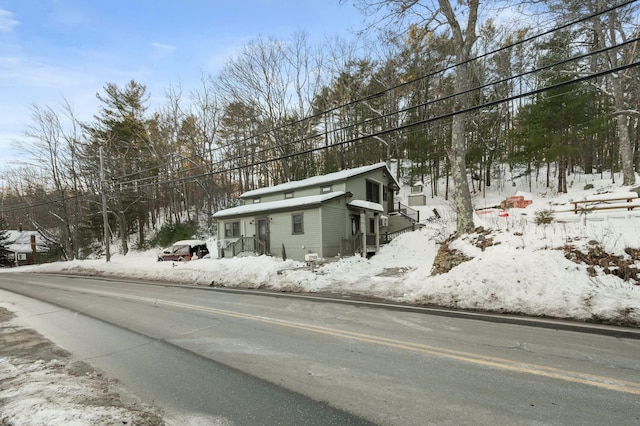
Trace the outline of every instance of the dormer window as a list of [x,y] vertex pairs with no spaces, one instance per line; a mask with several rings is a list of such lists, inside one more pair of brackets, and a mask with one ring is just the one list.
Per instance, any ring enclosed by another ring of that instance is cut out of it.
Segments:
[[325,186],[321,187],[321,193],[323,194],[330,193],[332,191],[332,187],[330,186]]

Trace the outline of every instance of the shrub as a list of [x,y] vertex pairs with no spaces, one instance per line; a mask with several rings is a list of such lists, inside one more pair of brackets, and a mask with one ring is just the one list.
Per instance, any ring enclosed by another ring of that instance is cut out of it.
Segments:
[[535,212],[535,223],[538,225],[546,225],[552,223],[554,219],[554,215],[553,217],[554,212],[551,210],[539,210]]

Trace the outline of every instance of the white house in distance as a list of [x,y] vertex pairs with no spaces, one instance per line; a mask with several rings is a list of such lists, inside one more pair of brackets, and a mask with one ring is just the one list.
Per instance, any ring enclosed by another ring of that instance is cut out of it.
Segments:
[[390,232],[413,226],[407,218],[389,221],[389,216],[395,209],[394,194],[400,187],[384,162],[372,165],[356,168],[249,191],[240,195],[239,206],[216,212],[213,217],[218,221],[218,243],[219,257],[229,257],[244,253],[266,254],[303,261],[310,256],[318,255],[319,259],[359,254],[365,256],[373,255],[379,250],[381,238]]
[[37,257],[41,254],[49,252],[45,241],[39,233],[35,231],[24,231],[21,226],[18,230],[8,230],[5,249],[11,253],[10,255],[15,261],[14,265],[22,265],[38,263],[41,260]]

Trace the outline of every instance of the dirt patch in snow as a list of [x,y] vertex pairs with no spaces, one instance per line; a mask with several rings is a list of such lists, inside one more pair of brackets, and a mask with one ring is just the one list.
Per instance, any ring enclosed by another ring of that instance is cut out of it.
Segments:
[[[445,274],[455,267],[472,259],[472,258],[457,250],[449,248],[451,243],[459,237],[452,235],[441,244],[435,258],[431,273],[434,275]],[[491,230],[479,227],[474,230],[474,233],[471,237],[471,243],[483,251],[487,248],[496,244],[491,235]]]
[[626,255],[617,255],[606,252],[598,242],[594,241],[590,241],[586,244],[586,248],[578,248],[572,244],[567,244],[560,249],[564,252],[566,258],[576,263],[588,265],[587,269],[591,276],[596,276],[599,272],[614,275],[626,281],[632,280],[636,285],[640,285],[640,278],[638,275],[638,262],[640,262],[640,250],[631,248],[624,249]]
[[[609,274],[614,275],[626,281],[630,281],[640,286],[640,278],[638,265],[640,264],[640,249],[628,248],[624,249],[625,255],[616,255],[608,252],[596,241],[590,241],[585,245],[576,245],[574,241],[570,241],[562,247],[556,248],[563,251],[566,258],[576,263],[587,265],[587,271],[593,276],[600,274]],[[450,244],[457,238],[455,234],[442,243],[434,260],[432,275],[444,274],[462,263],[473,259],[461,252],[450,248]],[[491,230],[480,227],[475,229],[473,234],[465,236],[473,245],[484,251],[488,248],[497,244],[493,239]]]

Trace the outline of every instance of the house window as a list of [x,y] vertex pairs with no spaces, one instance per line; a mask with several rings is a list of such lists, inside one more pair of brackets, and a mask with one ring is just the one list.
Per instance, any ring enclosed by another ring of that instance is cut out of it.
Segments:
[[260,201],[260,198],[255,198],[257,199],[253,199],[253,203],[255,204],[260,203],[261,199]]
[[366,181],[366,201],[377,203],[381,202],[380,201],[380,184],[376,182],[370,181]]
[[303,214],[301,213],[297,213],[292,215],[292,234],[304,234],[303,218]]
[[240,223],[241,222],[238,221],[234,222],[225,222],[225,236],[226,238],[239,237],[240,235]]
[[288,192],[284,194],[284,198],[286,199],[290,199],[294,197],[294,196],[293,192]]
[[321,193],[326,194],[326,193],[330,193],[332,191],[332,187],[330,186],[323,186],[325,187],[321,187]]

